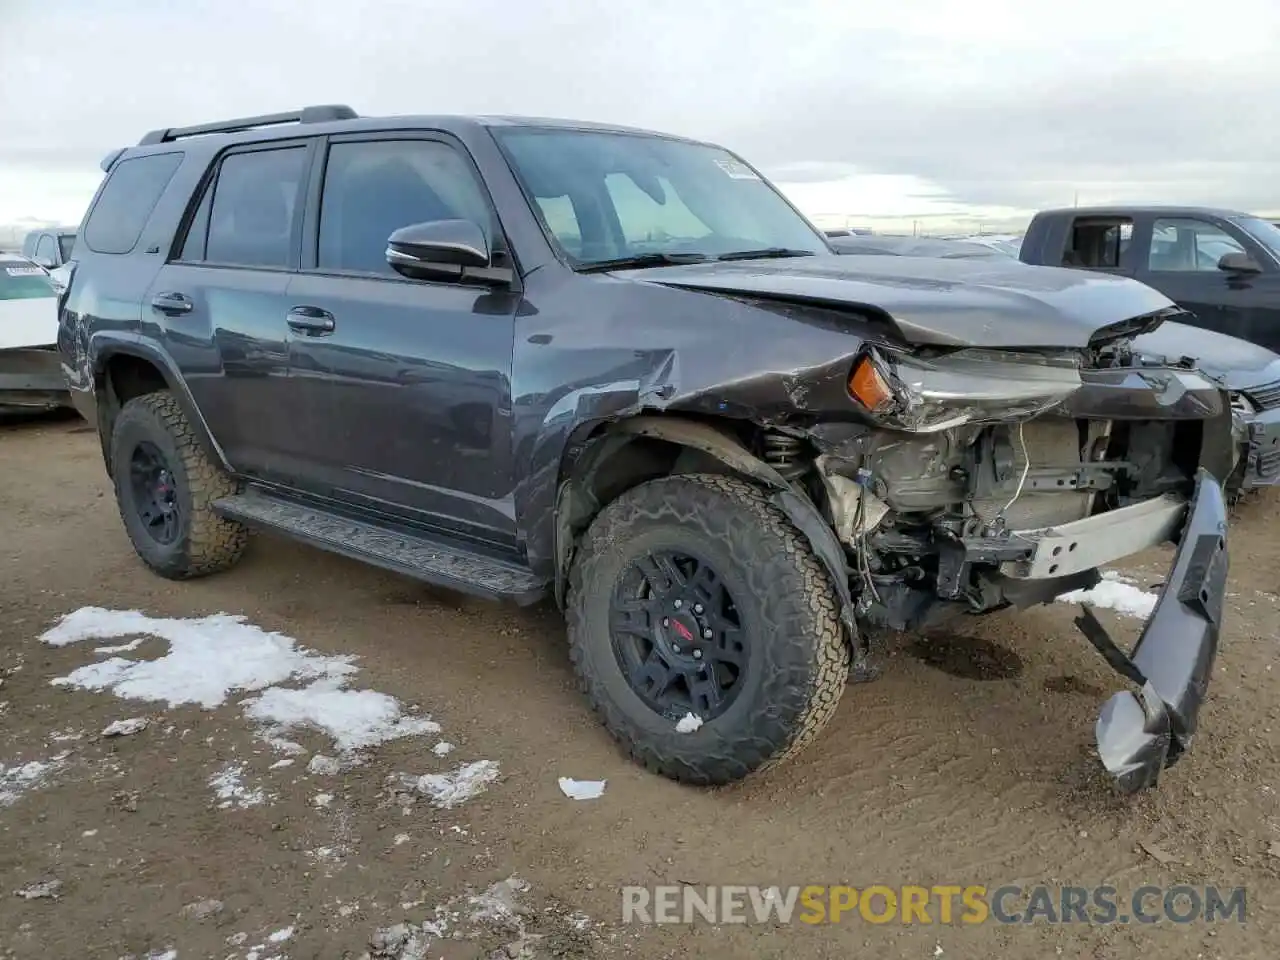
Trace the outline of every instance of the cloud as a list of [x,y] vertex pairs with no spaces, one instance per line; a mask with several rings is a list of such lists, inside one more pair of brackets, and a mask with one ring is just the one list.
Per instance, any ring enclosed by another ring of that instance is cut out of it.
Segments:
[[1062,8],[1004,0],[913,0],[913,4],[872,6],[833,0],[678,0],[589,4],[574,0],[519,4],[504,0],[373,0],[361,6],[335,0],[267,0],[235,6],[212,0],[126,0],[106,6],[83,0],[9,8],[0,38],[0,217],[24,213],[35,169],[93,172],[106,150],[134,142],[149,129],[326,102],[346,102],[365,113],[514,113],[608,120],[718,140],[790,184],[836,184],[813,202],[838,203],[850,180],[874,174],[910,178],[930,202],[1010,209],[1124,197],[1217,203],[1256,209],[1277,208],[1280,154],[1272,106],[1280,100],[1280,8],[1271,0],[1236,0],[1223,12],[1184,0],[1080,0]]

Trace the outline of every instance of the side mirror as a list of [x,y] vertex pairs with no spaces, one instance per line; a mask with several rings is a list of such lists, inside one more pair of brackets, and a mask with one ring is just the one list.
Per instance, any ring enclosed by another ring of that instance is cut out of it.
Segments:
[[1262,272],[1260,265],[1247,254],[1242,252],[1232,252],[1223,255],[1218,262],[1218,269],[1227,272],[1253,274]]
[[488,268],[492,263],[486,236],[480,226],[469,220],[453,219],[426,222],[409,225],[396,230],[388,239],[385,255],[388,264],[400,274],[412,278],[434,275],[459,276],[463,268]]
[[43,256],[39,256],[32,259],[34,263],[48,271],[55,269],[56,265],[51,258]]

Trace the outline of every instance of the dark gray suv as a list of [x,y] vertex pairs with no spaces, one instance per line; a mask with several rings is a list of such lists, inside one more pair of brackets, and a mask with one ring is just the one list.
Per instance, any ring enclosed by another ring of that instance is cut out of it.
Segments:
[[835,255],[826,238],[747,162],[715,144],[592,123],[489,117],[362,118],[333,106],[154,132],[103,161],[107,175],[85,220],[60,302],[59,345],[75,403],[97,428],[125,527],[141,559],[174,580],[216,572],[241,557],[250,527],[262,527],[426,581],[521,603],[548,597],[565,610],[573,665],[601,721],[639,763],[668,776],[699,784],[727,783],[797,753],[832,717],[847,679],[872,680],[868,631],[879,627],[918,630],[952,617],[1037,604],[1099,582],[1098,567],[1169,539],[1180,545],[1160,601],[1133,651],[1121,651],[1086,607],[1078,624],[1129,686],[1107,701],[1096,728],[1101,759],[1124,790],[1149,786],[1189,745],[1217,650],[1227,572],[1226,517],[1220,481],[1233,463],[1228,395],[1189,366],[1142,367],[1131,340],[1180,312],[1163,295],[1130,280],[986,261]]

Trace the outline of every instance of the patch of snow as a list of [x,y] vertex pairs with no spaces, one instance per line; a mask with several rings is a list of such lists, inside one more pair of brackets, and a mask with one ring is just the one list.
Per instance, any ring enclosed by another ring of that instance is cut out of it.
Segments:
[[282,769],[291,766],[295,761],[291,758],[285,758],[275,762],[270,765],[269,769]]
[[188,619],[153,618],[137,611],[119,611],[87,606],[69,614],[40,638],[47,645],[60,647],[90,639],[105,639],[139,635],[159,637],[169,643],[168,653],[154,660],[136,661],[115,657],[82,667],[52,683],[92,690],[108,690],[123,698],[165,702],[171,707],[193,704],[211,709],[225,702],[232,691],[258,691],[291,679],[346,678],[357,672],[351,657],[319,655],[299,648],[295,639],[248,624],[245,617],[224,614]]
[[[167,653],[153,660],[135,660],[114,656],[81,667],[51,682],[55,685],[110,692],[120,697],[166,703],[171,707],[192,704],[211,709],[225,703],[234,691],[254,694],[243,701],[246,716],[264,727],[259,734],[273,749],[291,756],[306,751],[284,735],[295,729],[315,729],[332,736],[339,754],[348,754],[392,739],[438,733],[442,728],[428,717],[407,717],[398,699],[372,690],[349,690],[345,686],[358,671],[354,656],[321,654],[301,647],[294,638],[249,624],[245,617],[223,614],[191,619],[156,618],[139,612],[84,607],[66,616],[40,637],[43,643],[57,648],[87,640],[153,636],[169,643]],[[126,652],[137,647],[131,643],[98,650],[102,652]],[[281,687],[286,682],[305,682],[303,687]]]
[[429,774],[418,777],[401,774],[400,779],[402,785],[428,796],[436,807],[450,809],[480,794],[499,777],[499,768],[496,762],[488,760],[480,760],[462,766],[450,774]]
[[269,943],[281,943],[290,939],[293,935],[296,927],[290,926],[289,927],[278,930],[270,934],[267,939]]
[[431,750],[436,756],[443,757],[447,755],[455,749],[454,745],[445,741],[439,741]]
[[1090,605],[1114,610],[1122,615],[1142,619],[1149,618],[1159,598],[1159,594],[1143,590],[1113,571],[1105,571],[1101,581],[1093,589],[1072,591],[1056,597],[1059,602]]
[[339,752],[348,753],[395,739],[440,732],[440,725],[429,719],[404,716],[399,701],[388,695],[372,690],[344,690],[345,676],[334,676],[319,680],[301,689],[272,687],[247,702],[246,717],[267,725],[277,736],[295,728],[312,728],[330,734]]
[[321,754],[312,755],[307,767],[308,772],[316,775],[327,776],[335,775],[341,772],[342,766],[338,760]]
[[52,742],[57,742],[78,741],[82,739],[84,735],[82,732],[76,732],[68,731],[66,732],[56,732],[50,735],[48,739]]
[[505,880],[494,883],[482,894],[467,898],[471,909],[470,918],[472,922],[483,922],[503,924],[518,916],[522,912],[517,900],[517,895],[528,891],[530,887],[529,883],[513,875]]
[[410,841],[411,837],[409,833],[401,833],[394,836],[393,845],[398,846]]
[[177,960],[179,955],[176,949],[171,948],[164,951],[152,951],[145,955],[141,960]]
[[693,733],[701,727],[704,721],[697,715],[690,712],[684,715],[676,724],[676,732],[684,734]]
[[10,767],[0,764],[0,808],[9,806],[16,802],[21,795],[29,790],[38,788],[46,782],[50,774],[61,765],[67,754],[61,754],[47,761],[30,761],[21,765]]
[[13,891],[15,895],[26,900],[43,899],[58,899],[62,885],[62,881],[55,879],[50,879],[31,884],[21,889]]
[[134,734],[146,728],[150,721],[146,718],[129,718],[129,719],[114,721],[101,731],[101,737],[125,736]]
[[597,799],[603,795],[607,781],[580,781],[565,777],[560,777],[558,781],[560,789],[566,797],[575,800],[584,800]]
[[139,648],[149,638],[145,637],[138,637],[126,643],[118,645],[96,647],[94,652],[100,654],[112,654],[130,652]]
[[312,800],[312,805],[318,808],[326,808],[332,803],[333,797],[331,794],[327,794],[321,793],[314,796]]
[[246,808],[259,805],[267,798],[261,789],[250,789],[243,784],[244,764],[229,764],[209,779],[209,785],[214,789],[216,797],[221,801],[220,808],[235,806]]
[[285,754],[288,756],[296,756],[306,752],[306,749],[301,745],[287,739],[276,737],[267,736],[263,738],[270,747],[277,752]]

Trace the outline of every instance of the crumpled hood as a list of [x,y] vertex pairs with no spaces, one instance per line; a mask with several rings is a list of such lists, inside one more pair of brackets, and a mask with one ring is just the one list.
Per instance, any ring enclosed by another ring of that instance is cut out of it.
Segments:
[[1135,337],[1132,344],[1133,351],[1153,359],[1162,358],[1174,363],[1183,357],[1192,357],[1201,371],[1224,382],[1229,389],[1239,389],[1280,380],[1280,356],[1265,347],[1235,337],[1182,323],[1168,322],[1152,332]]
[[1011,259],[956,259],[837,255],[766,260],[714,262],[615,272],[614,276],[687,289],[823,305],[876,315],[888,320],[904,340],[914,345],[1065,348],[1084,348],[1100,329],[1175,308],[1171,300],[1135,280],[1070,269],[1030,266]]

